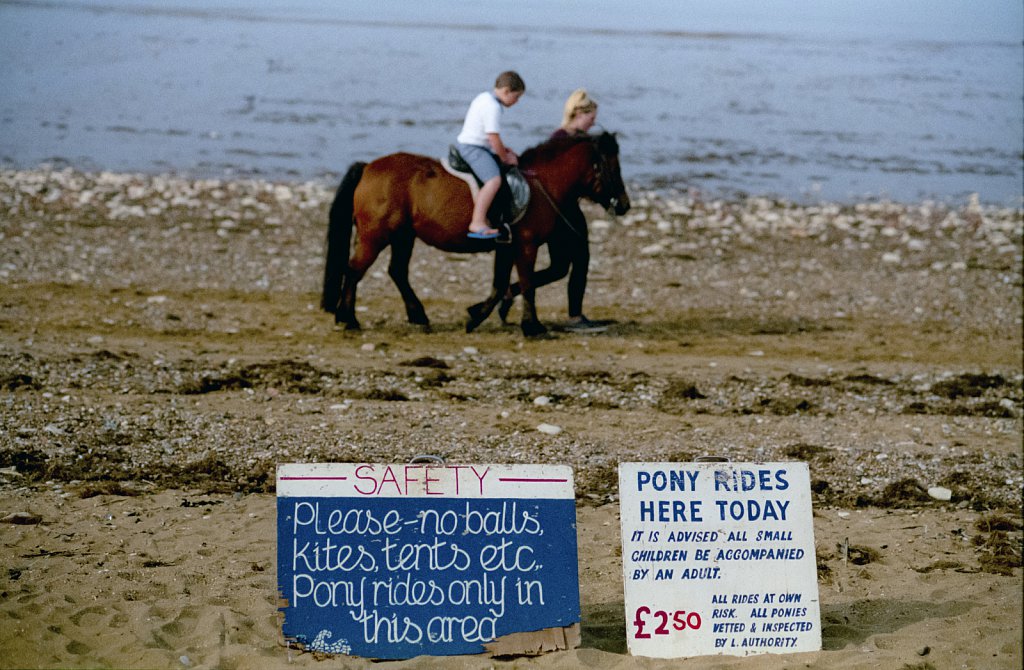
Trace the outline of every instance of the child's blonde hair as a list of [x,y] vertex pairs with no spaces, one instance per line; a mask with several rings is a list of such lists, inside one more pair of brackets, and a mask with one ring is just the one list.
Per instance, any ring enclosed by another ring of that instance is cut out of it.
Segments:
[[598,106],[596,101],[590,98],[586,90],[581,88],[572,92],[565,103],[563,115],[562,127],[566,129],[569,125],[579,114],[586,113],[596,110]]

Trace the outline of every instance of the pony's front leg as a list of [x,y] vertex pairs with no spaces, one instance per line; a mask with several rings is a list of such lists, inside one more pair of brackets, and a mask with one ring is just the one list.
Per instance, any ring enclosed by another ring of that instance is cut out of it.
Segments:
[[[544,268],[534,273],[534,288],[538,289],[558,281],[569,274],[569,250],[553,238],[548,241],[548,252],[551,256],[551,264]],[[516,298],[522,291],[518,282],[514,282],[506,291],[501,303],[498,307],[498,316],[502,318],[502,323],[507,325],[509,313]]]
[[539,320],[536,312],[535,299],[536,287],[534,283],[534,269],[536,260],[537,248],[534,244],[525,244],[517,255],[516,260],[516,267],[523,300],[523,313],[521,324],[523,334],[528,337],[540,336],[546,333],[547,329]]
[[513,259],[511,245],[497,245],[494,263],[494,272],[491,292],[487,299],[468,308],[469,320],[466,325],[466,332],[469,333],[473,331],[487,319],[508,289]]

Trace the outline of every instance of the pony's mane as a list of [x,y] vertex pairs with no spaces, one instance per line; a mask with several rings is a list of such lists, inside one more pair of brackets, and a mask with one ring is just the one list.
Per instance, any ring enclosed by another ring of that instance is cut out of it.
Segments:
[[593,143],[600,151],[614,155],[618,153],[618,145],[613,134],[605,132],[599,135],[591,135],[558,137],[552,138],[534,147],[528,149],[521,155],[520,159],[524,164],[528,164],[548,162],[557,158],[575,146],[584,143]]
[[581,143],[591,141],[592,138],[584,136],[578,137],[560,137],[552,138],[534,147],[528,148],[520,157],[521,161],[525,163],[547,162],[556,158],[572,147]]

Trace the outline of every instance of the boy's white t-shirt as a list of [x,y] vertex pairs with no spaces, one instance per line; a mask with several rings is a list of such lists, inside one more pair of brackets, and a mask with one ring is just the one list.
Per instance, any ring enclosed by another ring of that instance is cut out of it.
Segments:
[[489,133],[500,133],[500,119],[504,108],[492,92],[484,92],[476,96],[469,106],[462,130],[456,139],[460,143],[480,146],[490,149]]

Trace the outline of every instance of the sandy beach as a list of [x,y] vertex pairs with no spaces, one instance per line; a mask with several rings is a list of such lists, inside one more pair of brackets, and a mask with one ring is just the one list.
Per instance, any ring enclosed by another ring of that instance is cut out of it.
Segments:
[[[589,208],[592,263],[585,313],[615,322],[602,334],[565,331],[565,284],[540,289],[537,307],[554,336],[531,341],[493,316],[477,333],[464,334],[465,308],[485,296],[491,257],[458,257],[417,245],[411,277],[433,323],[432,333],[409,326],[381,257],[359,289],[361,332],[344,333],[317,307],[331,185],[41,170],[0,172],[0,592],[0,668],[371,668],[900,668],[1020,668],[1022,663],[1022,260],[1023,212],[969,200],[956,207],[928,202],[799,205],[765,198],[705,201],[695,194],[632,189],[633,210],[618,219]],[[536,658],[426,657],[387,663],[306,654],[282,644],[276,597],[274,472],[278,462],[400,462],[433,453],[453,463],[570,464],[576,477],[582,646]],[[707,454],[743,461],[804,461],[811,467],[823,650],[802,654],[657,660],[631,657],[626,650],[616,468],[619,461],[689,461]]]

